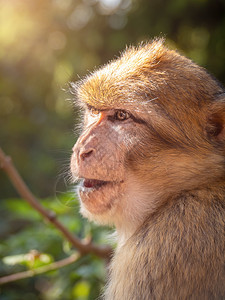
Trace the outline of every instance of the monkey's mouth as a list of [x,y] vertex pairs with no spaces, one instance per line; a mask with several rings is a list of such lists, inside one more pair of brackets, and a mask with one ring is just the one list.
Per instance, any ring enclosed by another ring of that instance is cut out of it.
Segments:
[[84,179],[83,182],[83,184],[82,184],[84,188],[89,189],[97,189],[101,188],[101,187],[106,185],[110,183],[109,181],[98,180],[94,179]]
[[123,183],[123,181],[106,181],[94,179],[90,179],[84,178],[81,182],[80,187],[80,191],[84,193],[89,193],[100,190],[107,186],[110,187],[112,187],[121,183]]
[[112,209],[112,207],[116,207],[115,203],[119,197],[118,197],[123,181],[109,181],[93,179],[88,179],[84,178],[81,182],[78,188],[79,197],[83,205],[84,205],[82,209],[84,209],[95,215],[103,214],[105,212]]

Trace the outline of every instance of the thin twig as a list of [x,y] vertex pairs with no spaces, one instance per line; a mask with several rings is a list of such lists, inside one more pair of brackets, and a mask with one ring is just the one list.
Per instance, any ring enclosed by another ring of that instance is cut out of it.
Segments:
[[39,274],[41,274],[61,268],[71,264],[78,260],[78,258],[81,256],[78,254],[73,254],[71,256],[56,262],[50,264],[45,266],[40,267],[35,269],[17,273],[11,275],[5,276],[0,278],[0,285],[1,285],[12,282],[22,279],[29,278]]
[[84,254],[92,253],[100,257],[105,259],[110,260],[112,253],[111,247],[107,246],[97,246],[91,243],[85,243],[76,237],[61,223],[57,219],[55,213],[51,211],[47,211],[38,201],[28,188],[15,167],[10,157],[6,155],[0,147],[0,166],[7,174],[10,180],[21,197],[25,200],[36,210],[48,221],[53,224],[78,251],[79,251],[81,255],[86,255]]

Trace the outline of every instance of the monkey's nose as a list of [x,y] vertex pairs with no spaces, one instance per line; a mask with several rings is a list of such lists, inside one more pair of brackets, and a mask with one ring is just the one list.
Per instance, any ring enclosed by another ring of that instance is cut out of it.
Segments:
[[92,155],[94,151],[93,149],[87,149],[89,150],[84,150],[82,151],[81,149],[80,156],[81,160],[83,160],[84,162],[84,160]]

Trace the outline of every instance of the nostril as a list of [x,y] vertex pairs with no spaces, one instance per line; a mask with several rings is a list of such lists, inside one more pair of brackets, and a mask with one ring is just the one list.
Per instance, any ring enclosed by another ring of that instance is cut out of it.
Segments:
[[93,153],[93,150],[89,150],[87,151],[81,152],[80,156],[82,160],[84,160],[88,157]]

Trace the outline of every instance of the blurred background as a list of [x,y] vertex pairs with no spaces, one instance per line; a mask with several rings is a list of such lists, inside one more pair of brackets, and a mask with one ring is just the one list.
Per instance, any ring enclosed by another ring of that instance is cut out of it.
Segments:
[[[160,36],[165,37],[169,46],[176,49],[207,69],[225,84],[225,0],[41,0],[0,0],[0,145],[6,153],[12,157],[15,164],[34,194],[43,199],[43,204],[57,211],[63,221],[70,229],[81,237],[92,234],[98,243],[104,242],[104,231],[96,226],[92,227],[79,217],[76,199],[70,201],[70,196],[64,195],[65,200],[55,201],[52,197],[59,191],[66,192],[67,186],[62,186],[63,179],[69,168],[70,153],[77,136],[74,130],[78,120],[78,113],[73,107],[68,83],[77,80],[100,65],[117,56],[127,45],[134,44]],[[53,228],[49,228],[44,224],[40,225],[42,219],[17,197],[18,196],[5,174],[0,169],[0,254],[3,259],[0,268],[3,275],[31,267],[27,262],[15,263],[7,263],[6,255],[13,257],[28,252],[32,249],[48,253],[50,260],[58,259],[72,251]],[[61,274],[55,273],[48,276],[31,279],[4,286],[0,290],[0,299],[73,299],[95,299],[102,287],[104,275],[103,265],[92,256],[85,261]]]
[[[33,191],[40,196],[47,196],[53,193],[56,177],[68,163],[71,149],[75,141],[75,136],[73,131],[76,118],[69,100],[73,97],[68,93],[68,82],[77,80],[98,66],[117,56],[128,45],[151,39],[158,35],[165,36],[169,45],[176,48],[193,60],[206,68],[224,83],[225,79],[225,0],[66,0],[0,0],[0,144],[7,153],[12,156],[17,166]],[[9,197],[14,193],[7,179],[0,172],[0,198]]]

